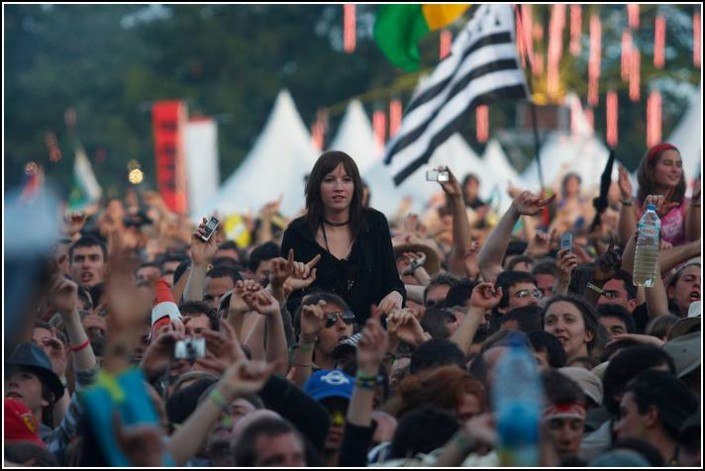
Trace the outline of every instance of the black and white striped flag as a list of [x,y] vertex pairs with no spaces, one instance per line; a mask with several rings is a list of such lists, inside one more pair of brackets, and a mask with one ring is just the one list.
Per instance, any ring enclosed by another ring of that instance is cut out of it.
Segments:
[[385,161],[394,176],[394,181],[397,186],[430,159],[435,149],[459,129],[464,120],[468,120],[472,111],[476,106],[504,99],[526,99],[529,95],[524,74],[518,63],[514,34],[514,19],[511,4],[482,4],[453,43],[451,55],[439,64],[429,79],[422,87],[406,109],[400,129],[395,138],[388,144],[385,155]]

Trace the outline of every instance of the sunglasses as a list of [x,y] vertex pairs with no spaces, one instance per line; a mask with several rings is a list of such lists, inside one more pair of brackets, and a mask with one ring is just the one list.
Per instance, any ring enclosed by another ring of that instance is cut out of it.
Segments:
[[335,312],[327,313],[325,319],[325,328],[331,328],[336,324],[339,317],[341,318],[343,322],[347,325],[352,325],[355,319],[355,315],[350,311],[344,311],[342,312]]

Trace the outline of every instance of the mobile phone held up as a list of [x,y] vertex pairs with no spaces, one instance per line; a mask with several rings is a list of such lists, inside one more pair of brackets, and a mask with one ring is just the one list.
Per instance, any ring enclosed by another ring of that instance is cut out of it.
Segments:
[[204,228],[205,233],[199,237],[205,242],[209,241],[212,236],[215,232],[219,224],[219,220],[214,217],[210,217]]
[[573,242],[573,238],[572,233],[568,232],[566,232],[561,236],[560,245],[560,249],[565,250],[572,251]]
[[426,173],[426,181],[449,182],[449,173],[446,171],[428,170]]

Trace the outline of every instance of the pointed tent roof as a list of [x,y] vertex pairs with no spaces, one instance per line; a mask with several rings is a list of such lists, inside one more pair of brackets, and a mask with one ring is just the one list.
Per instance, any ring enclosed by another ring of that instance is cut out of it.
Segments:
[[404,197],[409,197],[413,200],[410,211],[419,213],[426,209],[432,198],[442,191],[438,183],[426,181],[425,172],[440,165],[447,165],[453,171],[457,178],[462,180],[467,173],[474,173],[480,175],[486,173],[485,167],[482,161],[474,152],[460,135],[456,133],[437,148],[427,164],[419,168],[398,187],[394,185],[392,176],[387,166],[381,161],[377,162],[363,177],[370,187],[371,195],[371,205],[389,216],[396,211]]
[[[583,191],[595,186],[599,187],[601,176],[608,158],[609,152],[602,142],[593,137],[587,137],[573,136],[562,133],[553,133],[540,149],[544,183],[549,187],[558,188],[564,175],[569,172],[575,172],[582,178]],[[536,161],[535,159],[521,176],[522,187],[532,191],[540,191],[540,186]],[[616,165],[614,171],[618,170]]]
[[702,126],[701,85],[693,92],[690,102],[690,106],[688,110],[677,126],[672,132],[666,141],[673,144],[679,149],[683,163],[684,174],[688,182],[689,182],[700,173],[700,163],[702,156]]
[[247,210],[255,212],[268,202],[272,201],[283,195],[281,210],[284,215],[293,215],[304,206],[304,178],[311,170],[317,158],[317,153],[311,143],[311,137],[298,112],[290,93],[285,89],[278,94],[272,111],[254,146],[239,167],[223,184],[211,207],[216,209],[222,214]]
[[500,210],[503,211],[507,209],[511,203],[511,199],[506,191],[510,183],[515,186],[520,185],[520,179],[516,171],[510,163],[499,142],[495,139],[491,139],[485,149],[482,159],[485,166],[488,170],[484,175],[480,175],[481,181],[480,194],[481,198],[488,200],[493,197],[498,199],[497,203]]
[[375,154],[374,136],[371,124],[360,101],[356,99],[349,102],[348,106],[339,126],[336,136],[328,147],[329,150],[339,150],[344,152],[353,157],[362,175],[373,166],[376,160],[381,160]]
[[[583,191],[589,193],[599,189],[600,179],[609,155],[609,151],[602,141],[596,138],[577,96],[569,93],[566,97],[566,106],[577,107],[579,112],[571,114],[571,119],[577,120],[574,127],[576,134],[570,134],[557,132],[550,135],[540,150],[544,182],[549,187],[559,189],[562,178],[566,173],[571,172],[577,173],[581,178]],[[520,177],[523,188],[533,191],[540,190],[536,160],[534,160]],[[616,180],[618,176],[618,164],[613,167],[612,179]],[[632,178],[634,185],[636,179]],[[617,156],[617,164],[620,156]]]

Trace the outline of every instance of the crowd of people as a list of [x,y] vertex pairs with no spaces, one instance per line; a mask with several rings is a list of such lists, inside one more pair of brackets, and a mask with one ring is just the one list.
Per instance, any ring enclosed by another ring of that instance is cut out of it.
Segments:
[[[63,228],[21,311],[5,318],[15,334],[5,349],[4,464],[23,466],[367,467],[374,466],[502,466],[493,392],[500,381],[512,381],[496,369],[508,349],[521,347],[532,354],[543,393],[536,446],[541,466],[701,466],[701,197],[699,180],[694,182],[688,199],[679,150],[667,143],[649,148],[640,165],[636,190],[622,167],[605,204],[596,208],[577,174],[567,174],[556,194],[509,189],[513,202],[503,215],[479,198],[480,175],[457,176],[447,167],[448,181],[439,182],[443,197],[423,215],[401,213],[389,219],[366,204],[371,199],[353,158],[340,150],[322,153],[306,181],[304,210],[284,225],[275,202],[248,223],[252,242],[247,248],[227,239],[222,225],[209,237],[205,219],[197,228],[170,212],[154,192],[111,200],[90,212],[65,214]],[[656,282],[649,288],[633,285],[637,223],[647,203],[656,205],[662,224]]]

